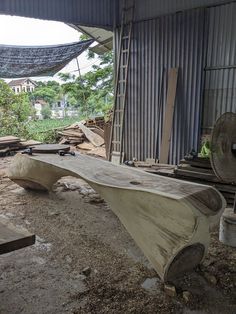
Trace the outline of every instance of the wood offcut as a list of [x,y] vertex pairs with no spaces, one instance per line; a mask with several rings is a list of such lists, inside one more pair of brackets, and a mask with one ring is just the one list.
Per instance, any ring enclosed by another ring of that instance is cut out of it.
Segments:
[[16,227],[7,219],[5,219],[1,217],[0,220],[0,255],[32,245],[35,243],[35,235],[34,235],[30,233],[25,229],[21,227]]

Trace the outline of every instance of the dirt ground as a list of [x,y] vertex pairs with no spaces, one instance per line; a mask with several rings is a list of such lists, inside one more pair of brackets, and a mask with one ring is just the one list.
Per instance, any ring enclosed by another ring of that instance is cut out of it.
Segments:
[[236,314],[236,250],[222,245],[218,240],[217,232],[212,233],[212,241],[209,253],[203,264],[192,273],[174,282],[178,294],[173,297],[167,295],[154,270],[111,210],[87,184],[81,180],[68,177],[58,182],[52,194],[45,193],[27,192],[9,180],[5,174],[5,170],[12,158],[0,158],[0,217],[7,217],[16,225],[21,225],[37,235],[36,245],[0,256],[0,314],[15,314],[22,313],[26,314],[103,313],[142,313],[146,314],[163,313],[204,314],[202,313],[223,314]]

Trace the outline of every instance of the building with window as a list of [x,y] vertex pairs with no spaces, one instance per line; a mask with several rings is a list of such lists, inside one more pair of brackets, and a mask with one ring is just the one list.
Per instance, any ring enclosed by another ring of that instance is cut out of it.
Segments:
[[28,78],[25,78],[21,79],[16,79],[9,82],[8,84],[15,93],[18,94],[22,92],[33,92],[35,88],[38,85],[34,81]]

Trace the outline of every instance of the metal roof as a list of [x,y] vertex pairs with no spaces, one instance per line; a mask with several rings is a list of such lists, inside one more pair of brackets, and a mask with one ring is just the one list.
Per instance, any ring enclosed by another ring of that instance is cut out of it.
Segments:
[[[123,0],[41,0],[0,0],[0,13],[4,14],[15,15],[51,20],[61,21],[67,23],[78,25],[98,27],[111,30],[120,22],[120,13]],[[148,19],[181,11],[195,8],[206,7],[229,3],[235,1],[223,0],[144,0],[135,0],[135,5],[136,9],[135,16],[136,21]]]
[[90,48],[90,50],[98,54],[102,54],[109,51],[113,49],[113,32],[99,28],[82,26],[76,25],[78,26],[73,25],[69,25],[71,26],[77,30],[87,35],[91,38],[95,40],[98,44],[95,46]]

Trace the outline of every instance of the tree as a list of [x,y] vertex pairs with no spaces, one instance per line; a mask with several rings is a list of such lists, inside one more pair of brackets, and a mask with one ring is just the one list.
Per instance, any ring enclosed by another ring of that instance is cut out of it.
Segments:
[[30,100],[33,102],[37,100],[43,100],[48,104],[51,106],[54,103],[60,100],[62,96],[62,92],[61,87],[59,83],[55,81],[50,81],[46,82],[38,82],[38,85],[33,92],[29,94]]
[[[105,114],[109,110],[110,110],[113,104],[113,52],[111,51],[101,55],[96,55],[90,50],[88,50],[87,59],[93,61],[97,58],[98,64],[92,66],[92,70],[76,78],[72,78],[74,76],[67,73],[60,73],[60,78],[65,82],[62,85],[63,93],[67,95],[68,103],[72,100],[73,105],[80,107],[81,113],[86,116],[101,114]],[[85,35],[81,35],[80,40],[85,40],[89,37]]]
[[52,114],[50,107],[47,105],[43,106],[43,107],[41,111],[41,113],[43,117],[43,119],[50,119]]
[[29,99],[27,94],[15,94],[8,85],[2,80],[0,80],[0,133],[3,135],[27,136],[27,131],[26,124],[31,113],[32,109]]

